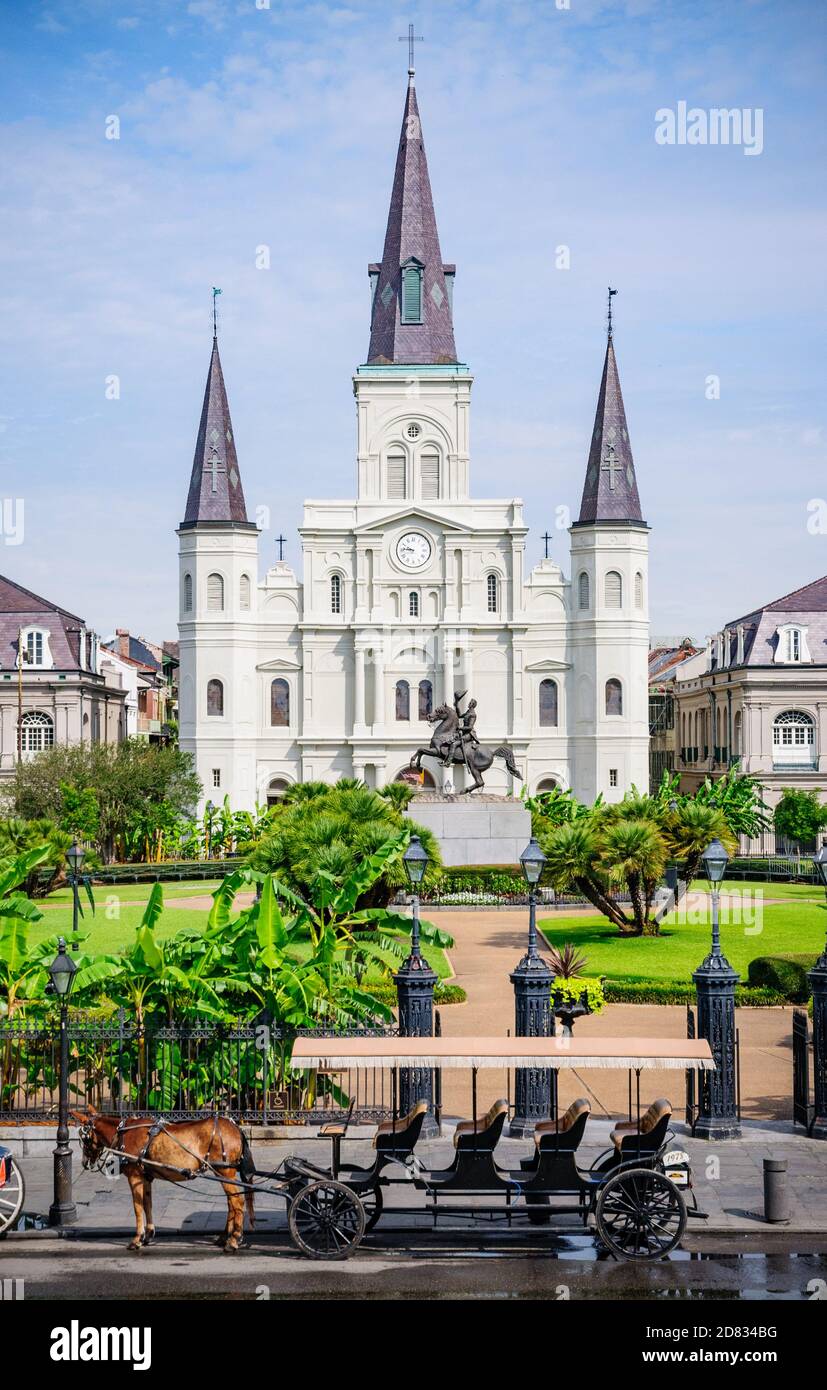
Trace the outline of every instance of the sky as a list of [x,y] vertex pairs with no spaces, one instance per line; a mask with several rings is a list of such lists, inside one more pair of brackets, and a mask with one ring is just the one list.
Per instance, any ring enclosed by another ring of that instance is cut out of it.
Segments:
[[[368,351],[368,262],[380,259],[406,85],[408,21],[417,27],[417,89],[444,259],[457,263],[454,315],[458,355],[473,369],[471,490],[478,497],[519,494],[526,503],[529,563],[538,561],[547,528],[554,556],[569,573],[567,511],[577,518],[605,345],[606,286],[613,285],[616,348],[644,514],[651,526],[650,609],[653,636],[700,639],[733,618],[827,573],[827,501],[824,403],[826,6],[816,0],[442,0],[400,8],[384,0],[302,4],[259,0],[0,0],[0,145],[4,194],[0,249],[4,269],[0,334],[1,573],[79,614],[104,637],[120,626],[159,640],[177,635],[177,526],[183,515],[211,343],[211,286],[220,286],[220,349],[248,509],[270,508],[259,551],[263,573],[283,532],[287,558],[299,565],[302,499],[355,495],[355,418],[350,377]],[[680,103],[706,114],[713,108],[746,111],[741,144],[659,142]]]

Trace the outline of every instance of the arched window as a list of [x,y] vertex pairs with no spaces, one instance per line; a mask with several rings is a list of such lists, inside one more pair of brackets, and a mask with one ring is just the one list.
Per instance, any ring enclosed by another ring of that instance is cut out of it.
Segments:
[[782,712],[773,722],[773,767],[796,767],[816,765],[815,728],[813,719],[806,712],[795,710]]
[[290,719],[290,694],[288,682],[282,678],[272,680],[271,687],[271,727],[289,727]]
[[407,494],[406,483],[406,457],[404,453],[395,453],[388,456],[387,463],[387,496],[389,500],[404,500]]
[[622,578],[620,573],[616,571],[608,571],[605,577],[605,608],[618,609],[622,608]]
[[619,680],[613,678],[606,681],[605,694],[605,710],[607,715],[612,716],[621,716],[623,713],[623,703],[622,686]]
[[410,717],[410,689],[409,684],[406,680],[401,680],[396,683],[395,696],[395,716],[397,721],[409,721]]
[[588,572],[581,572],[578,581],[578,602],[580,611],[587,611],[590,606],[590,584]]
[[280,803],[284,796],[288,788],[288,784],[283,778],[273,778],[269,784],[267,791],[267,804],[269,808]]
[[342,581],[340,575],[334,573],[330,579],[330,595],[331,613],[336,614],[341,614],[342,610]]
[[41,712],[29,712],[23,715],[20,726],[20,734],[21,752],[25,755],[31,755],[54,745],[54,727],[53,722],[49,715]]
[[240,588],[239,592],[240,608],[243,612],[251,609],[251,582],[249,576],[245,574],[240,577]]
[[422,322],[422,268],[420,264],[415,262],[411,262],[402,267],[401,314],[401,322],[414,324]]
[[556,727],[558,723],[558,690],[556,681],[552,679],[544,679],[540,682],[539,691],[539,724],[543,727]]
[[433,689],[431,680],[423,680],[419,682],[418,693],[418,712],[420,720],[425,720],[433,711]]
[[740,757],[743,751],[742,746],[743,727],[742,710],[735,711],[733,727],[733,756]]
[[192,575],[188,573],[184,575],[184,597],[183,604],[185,612],[191,612],[193,607],[193,584]]
[[641,610],[644,606],[644,583],[642,574],[639,570],[635,575],[634,585],[635,607]]
[[223,717],[224,711],[224,690],[223,681],[216,679],[210,679],[207,685],[207,715],[210,717]]
[[207,610],[214,612],[222,612],[224,608],[224,579],[219,573],[211,573],[207,580]]
[[414,617],[420,617],[419,593],[415,591],[411,591],[409,594],[409,616]]
[[487,612],[494,613],[498,612],[499,606],[499,587],[497,574],[489,573],[487,577]]
[[536,789],[538,793],[553,791],[557,789],[559,784],[555,778],[551,777],[544,777],[539,782]]
[[440,492],[440,463],[439,454],[429,452],[422,454],[420,464],[420,492],[423,500],[435,500],[439,498]]

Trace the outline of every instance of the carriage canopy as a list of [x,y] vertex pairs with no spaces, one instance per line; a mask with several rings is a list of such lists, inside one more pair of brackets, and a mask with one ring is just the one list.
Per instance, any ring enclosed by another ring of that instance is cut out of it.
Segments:
[[588,1068],[637,1070],[656,1069],[715,1069],[709,1043],[704,1039],[595,1038],[551,1037],[341,1037],[298,1037],[293,1044],[292,1067],[297,1068],[358,1069],[378,1066],[432,1068]]

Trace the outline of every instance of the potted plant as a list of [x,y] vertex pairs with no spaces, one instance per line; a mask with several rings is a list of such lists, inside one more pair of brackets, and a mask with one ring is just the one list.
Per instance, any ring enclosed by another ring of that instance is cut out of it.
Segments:
[[605,1001],[601,980],[585,977],[584,973],[588,959],[571,943],[566,943],[561,947],[551,947],[549,951],[549,963],[555,975],[551,988],[552,1012],[564,1023],[564,1032],[571,1032],[575,1018],[602,1011]]

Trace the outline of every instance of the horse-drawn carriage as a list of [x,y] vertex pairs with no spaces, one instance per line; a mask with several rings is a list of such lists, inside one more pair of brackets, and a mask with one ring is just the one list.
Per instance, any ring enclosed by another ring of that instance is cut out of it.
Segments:
[[[293,1047],[292,1067],[334,1070],[383,1065],[393,1067],[393,1118],[379,1124],[373,1140],[374,1160],[366,1168],[343,1164],[340,1152],[348,1124],[325,1125],[319,1134],[332,1142],[332,1163],[323,1168],[302,1158],[287,1158],[275,1174],[288,1188],[288,1224],[292,1241],[308,1257],[327,1259],[348,1258],[384,1212],[383,1190],[401,1185],[425,1195],[416,1205],[393,1205],[392,1216],[429,1216],[435,1228],[441,1219],[500,1221],[507,1229],[520,1220],[553,1228],[553,1217],[573,1213],[616,1258],[662,1259],[680,1243],[689,1215],[701,1216],[692,1189],[688,1156],[680,1150],[669,1150],[671,1105],[658,1100],[642,1115],[640,1104],[640,1072],[652,1069],[713,1068],[708,1042],[594,1039],[581,1043],[569,1038],[384,1038],[298,1039]],[[583,1168],[576,1157],[591,1113],[588,1100],[576,1100],[564,1114],[536,1125],[533,1150],[515,1169],[498,1160],[497,1150],[508,1114],[507,1102],[497,1100],[482,1118],[477,1115],[477,1070],[512,1068],[625,1068],[636,1077],[637,1118],[618,1124],[611,1133],[611,1147]],[[455,1125],[453,1159],[445,1168],[427,1168],[418,1151],[427,1106],[421,1101],[400,1117],[395,1109],[400,1068],[418,1071],[467,1066],[472,1072],[472,1118]]]
[[25,1198],[25,1184],[22,1170],[9,1149],[0,1145],[0,1240],[15,1225],[21,1214]]
[[[319,1136],[332,1144],[331,1164],[322,1166],[297,1155],[286,1158],[273,1172],[255,1168],[247,1141],[230,1119],[190,1121],[186,1136],[174,1122],[98,1118],[80,1129],[86,1166],[94,1166],[112,1155],[120,1157],[132,1185],[138,1225],[133,1249],[151,1239],[151,1181],[154,1176],[176,1181],[207,1175],[221,1182],[228,1196],[228,1224],[222,1243],[228,1251],[239,1248],[244,1193],[250,1213],[255,1192],[284,1198],[291,1241],[306,1256],[318,1259],[349,1258],[383,1215],[385,1191],[394,1188],[418,1193],[417,1203],[392,1203],[392,1216],[464,1223],[486,1219],[486,1229],[509,1228],[522,1221],[560,1235],[553,1218],[573,1214],[615,1258],[664,1259],[681,1241],[689,1215],[702,1216],[694,1197],[688,1155],[670,1147],[671,1105],[659,1100],[641,1114],[640,1079],[643,1070],[713,1069],[712,1053],[706,1040],[530,1038],[424,1038],[344,1036],[296,1039],[292,1053],[292,1070],[339,1072],[381,1067],[391,1069],[393,1115],[376,1126],[373,1161],[364,1167],[342,1162],[348,1121],[321,1126]],[[588,1100],[576,1100],[563,1115],[537,1123],[532,1152],[510,1168],[497,1152],[510,1107],[499,1100],[481,1118],[477,1112],[477,1080],[479,1069],[587,1069],[592,1067],[629,1070],[630,1118],[613,1129],[610,1147],[585,1168],[577,1160],[590,1112]],[[445,1068],[470,1068],[472,1080],[472,1118],[455,1124],[452,1161],[445,1167],[429,1167],[420,1141],[428,1105],[421,1100],[400,1116],[397,1105],[401,1071],[420,1074]],[[142,1239],[142,1189],[148,1191],[149,1235]],[[632,1076],[636,1078],[637,1118],[631,1118]],[[203,1133],[198,1146],[193,1137],[198,1125]]]

